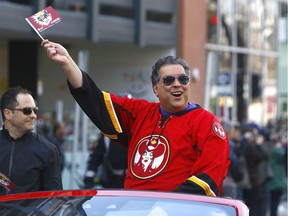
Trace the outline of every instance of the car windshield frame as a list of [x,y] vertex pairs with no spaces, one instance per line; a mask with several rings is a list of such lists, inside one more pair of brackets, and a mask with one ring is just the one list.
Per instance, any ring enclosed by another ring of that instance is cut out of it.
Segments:
[[99,190],[74,190],[64,191],[38,192],[22,194],[8,195],[0,197],[0,215],[12,215],[12,213],[19,215],[28,215],[32,216],[47,215],[83,215],[127,216],[136,214],[140,216],[165,215],[178,215],[180,211],[182,216],[186,216],[190,215],[197,216],[231,216],[248,215],[246,207],[241,201],[217,197],[211,197],[187,194],[149,191],[110,190]]

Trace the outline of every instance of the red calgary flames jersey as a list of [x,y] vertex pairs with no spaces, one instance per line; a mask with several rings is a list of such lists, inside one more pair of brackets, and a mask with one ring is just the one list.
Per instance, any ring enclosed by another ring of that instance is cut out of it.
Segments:
[[[198,106],[188,111],[165,117],[161,115],[159,103],[153,103],[137,99],[125,99],[116,97],[111,95],[113,107],[123,131],[130,135],[129,146],[128,171],[125,183],[125,188],[156,190],[171,191],[176,189],[183,183],[189,179],[199,184],[202,180],[196,177],[202,173],[207,174],[215,183],[219,188],[227,172],[229,164],[229,148],[227,136],[223,129],[214,115]],[[110,93],[106,98],[109,100]]]
[[172,115],[164,116],[160,110],[160,104],[156,102],[150,102],[140,99],[135,99],[123,98],[101,91],[87,74],[83,73],[83,87],[74,90],[70,85],[70,91],[80,106],[96,126],[101,130],[103,134],[116,141],[128,146],[128,169],[125,184],[125,188],[134,189],[157,190],[164,191],[172,191],[176,190],[200,193],[212,196],[220,195],[223,180],[227,173],[230,163],[229,159],[230,153],[228,137],[215,116],[211,113],[197,105],[192,108]]

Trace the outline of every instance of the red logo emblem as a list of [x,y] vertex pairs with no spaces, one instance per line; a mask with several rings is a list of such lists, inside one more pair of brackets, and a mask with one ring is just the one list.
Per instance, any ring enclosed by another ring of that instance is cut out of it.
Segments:
[[166,166],[168,162],[170,154],[170,149],[167,139],[162,136],[156,135],[148,136],[143,138],[139,141],[135,147],[134,151],[131,158],[130,168],[131,172],[136,178],[143,179],[147,179],[153,177],[162,171]]
[[215,134],[220,138],[222,139],[226,139],[226,134],[223,128],[219,122],[214,122],[212,125],[212,129]]
[[0,171],[0,186],[4,187],[5,188],[9,191],[12,191],[15,185],[13,181],[12,181],[2,173]]

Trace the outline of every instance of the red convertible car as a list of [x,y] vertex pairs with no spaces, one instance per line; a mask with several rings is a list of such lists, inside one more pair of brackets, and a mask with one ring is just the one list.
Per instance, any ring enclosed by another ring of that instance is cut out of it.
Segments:
[[3,216],[51,216],[124,216],[213,216],[248,216],[249,214],[247,206],[242,201],[226,198],[202,196],[196,195],[177,193],[147,191],[119,190],[109,190],[101,189],[99,190],[68,190],[58,191],[36,192],[0,196],[0,215]]

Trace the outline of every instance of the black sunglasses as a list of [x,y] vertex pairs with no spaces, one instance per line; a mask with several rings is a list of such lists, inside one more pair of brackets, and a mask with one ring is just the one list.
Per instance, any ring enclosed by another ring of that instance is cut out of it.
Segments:
[[20,109],[13,108],[15,109],[9,109],[12,110],[22,111],[24,115],[29,115],[33,112],[32,111],[36,114],[37,114],[38,108],[38,107],[33,108],[29,107],[25,107]]
[[[171,76],[167,76],[163,78],[163,81],[164,85],[169,86],[175,82],[176,78],[177,77]],[[185,75],[181,75],[177,78],[179,82],[183,85],[187,85],[189,82],[189,76]]]

